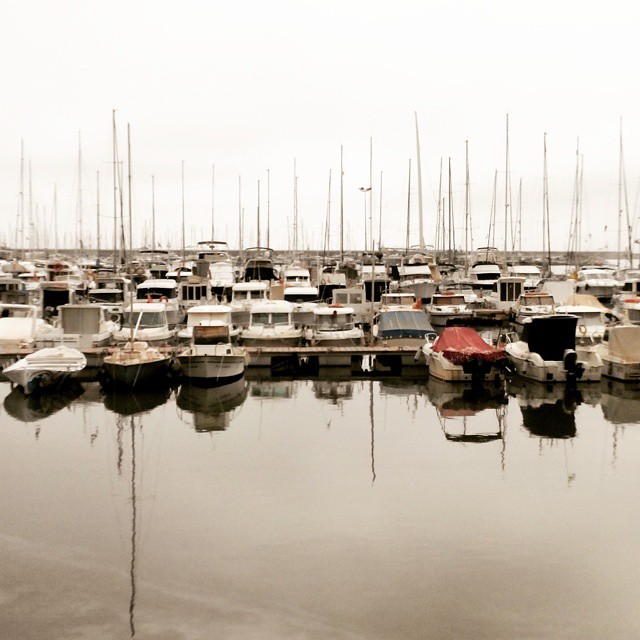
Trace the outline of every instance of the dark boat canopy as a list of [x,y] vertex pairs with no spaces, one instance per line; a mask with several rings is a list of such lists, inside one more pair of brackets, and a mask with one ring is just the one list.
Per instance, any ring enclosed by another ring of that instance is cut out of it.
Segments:
[[577,316],[566,314],[558,314],[546,316],[533,317],[530,322],[525,323],[523,327],[522,340],[527,343],[531,352],[538,353],[544,361],[563,361],[565,349],[575,350],[576,338]]

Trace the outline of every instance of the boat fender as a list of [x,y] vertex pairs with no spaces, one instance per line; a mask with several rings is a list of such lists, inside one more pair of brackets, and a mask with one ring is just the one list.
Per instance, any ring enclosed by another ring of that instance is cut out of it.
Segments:
[[586,335],[587,332],[587,328],[585,324],[580,324],[579,326],[578,324],[578,329],[581,335]]
[[169,302],[168,301],[168,297],[163,295],[163,296],[160,297],[160,302],[165,303]]

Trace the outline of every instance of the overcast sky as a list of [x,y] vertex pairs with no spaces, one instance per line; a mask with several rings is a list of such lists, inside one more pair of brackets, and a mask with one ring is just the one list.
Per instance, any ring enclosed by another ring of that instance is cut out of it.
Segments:
[[498,170],[496,245],[503,247],[506,113],[510,117],[511,178],[514,213],[520,178],[523,185],[523,248],[541,248],[543,133],[547,132],[552,249],[565,249],[571,211],[577,137],[584,157],[584,249],[617,248],[619,118],[623,117],[630,215],[638,217],[640,90],[637,71],[639,7],[629,2],[424,2],[305,1],[235,2],[3,1],[0,35],[2,73],[0,145],[0,200],[4,222],[0,239],[13,244],[20,191],[20,140],[24,141],[26,168],[31,161],[34,227],[53,245],[52,194],[57,183],[59,243],[75,241],[78,192],[78,133],[82,136],[83,242],[96,244],[96,172],[100,171],[102,246],[113,245],[111,114],[116,109],[121,159],[126,158],[126,125],[130,122],[132,145],[134,244],[150,241],[151,175],[155,175],[157,239],[162,245],[181,246],[181,164],[184,160],[187,244],[211,236],[212,168],[215,164],[215,235],[238,246],[238,176],[242,176],[242,200],[245,212],[245,247],[256,243],[257,182],[261,182],[262,245],[266,242],[267,170],[270,176],[271,245],[285,249],[292,241],[294,157],[297,164],[301,246],[322,246],[331,169],[331,247],[338,248],[340,145],[344,147],[345,243],[352,248],[364,244],[364,203],[359,187],[369,185],[369,138],[373,139],[373,207],[376,240],[382,176],[382,245],[405,246],[408,164],[412,157],[412,245],[419,241],[414,112],[418,114],[421,133],[425,240],[433,244],[440,159],[451,158],[457,245],[464,244],[465,140],[469,141],[474,245],[487,243],[494,174]]

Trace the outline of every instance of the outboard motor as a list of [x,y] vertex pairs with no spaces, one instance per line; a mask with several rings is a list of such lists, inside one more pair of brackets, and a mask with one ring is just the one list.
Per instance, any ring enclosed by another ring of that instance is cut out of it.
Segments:
[[577,361],[577,354],[575,350],[571,349],[566,349],[564,353],[563,360],[564,367],[567,374],[567,379],[578,380],[581,378],[584,372],[584,364]]

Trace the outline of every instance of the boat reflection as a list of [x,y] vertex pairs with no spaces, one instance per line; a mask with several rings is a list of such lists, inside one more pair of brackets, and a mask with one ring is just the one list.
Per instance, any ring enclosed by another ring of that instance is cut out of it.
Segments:
[[293,397],[295,392],[295,381],[291,380],[253,380],[250,385],[250,397],[270,399],[289,399]]
[[610,423],[616,425],[635,425],[640,423],[640,384],[636,383],[627,383],[610,379],[602,379],[603,391],[601,401],[601,405],[604,418]]
[[344,400],[353,398],[353,382],[349,380],[321,379],[313,381],[313,388],[315,397],[322,400],[328,400],[331,404],[336,405],[340,404]]
[[570,387],[560,384],[548,384],[514,378],[510,386],[510,394],[517,398],[522,413],[523,425],[533,436],[541,438],[560,439],[566,439],[575,437],[576,431],[575,409],[581,404],[597,404],[601,395],[600,386],[587,384]]
[[229,426],[232,412],[243,403],[247,396],[249,385],[243,377],[228,384],[210,387],[202,387],[189,384],[181,385],[176,401],[179,408],[193,414],[193,426],[197,432],[225,431]]
[[167,386],[154,389],[137,389],[133,391],[118,389],[117,391],[111,390],[106,391],[103,398],[104,406],[110,411],[120,415],[129,416],[150,411],[157,407],[166,403],[170,396],[172,390]]
[[41,421],[68,406],[84,393],[84,388],[79,382],[73,379],[67,379],[62,385],[45,393],[25,395],[21,389],[16,387],[6,396],[3,404],[7,413],[14,418],[25,423]]
[[[431,377],[427,384],[427,392],[429,400],[436,410],[444,434],[447,440],[465,443],[483,443],[503,439],[506,410],[508,401],[504,388],[500,386],[475,387],[471,385],[441,381]],[[484,415],[481,419],[479,414],[493,410],[496,419],[492,419],[488,426]],[[479,419],[469,420],[477,415]]]

